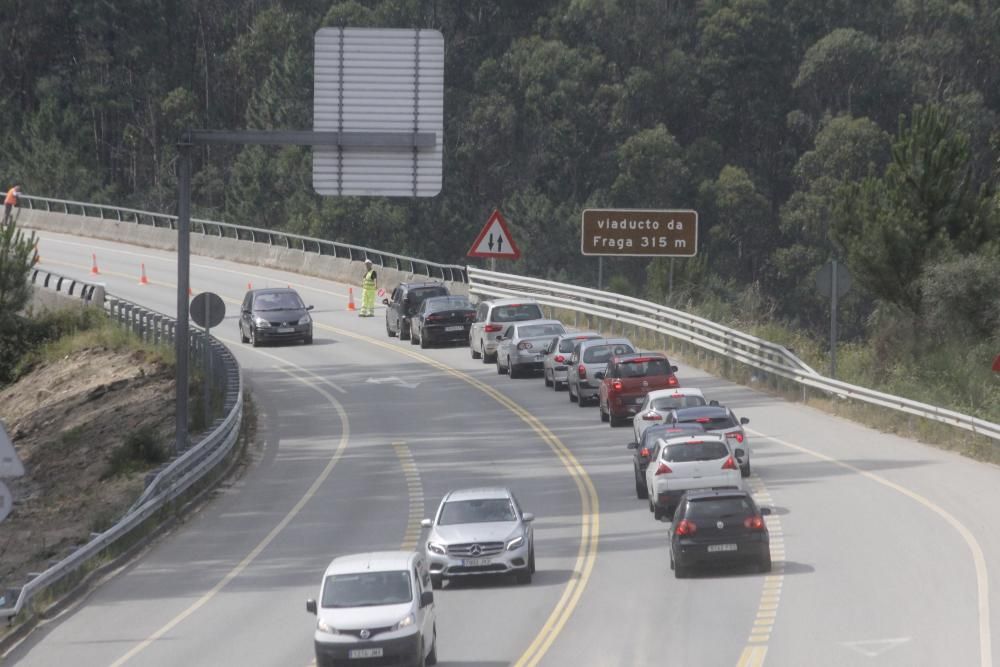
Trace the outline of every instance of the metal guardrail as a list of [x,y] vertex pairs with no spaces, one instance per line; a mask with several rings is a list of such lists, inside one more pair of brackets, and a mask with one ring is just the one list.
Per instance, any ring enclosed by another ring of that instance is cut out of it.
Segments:
[[30,270],[30,283],[71,296],[77,296],[84,302],[99,306],[103,306],[105,295],[104,285],[66,276],[36,267]]
[[[359,246],[278,231],[245,226],[229,223],[191,218],[191,233],[289,248],[354,261],[372,260],[375,265],[452,282],[468,283],[468,278],[465,266],[436,263]],[[18,199],[20,205],[32,209],[59,212],[160,228],[176,229],[177,216],[114,206],[48,198],[21,194]]]
[[470,293],[485,297],[509,297],[532,298],[542,305],[576,312],[646,329],[675,338],[758,369],[831,394],[880,406],[964,429],[1000,441],[1000,425],[951,410],[888,394],[822,376],[784,347],[690,314],[636,298],[555,282],[483,270],[469,267]]
[[[200,480],[220,463],[232,449],[238,439],[243,411],[243,390],[242,375],[236,359],[222,343],[198,330],[191,330],[191,350],[193,359],[200,359],[205,345],[209,345],[213,359],[212,366],[225,389],[222,417],[213,423],[210,431],[158,472],[132,507],[115,525],[95,536],[88,542],[26,583],[20,590],[12,607],[0,608],[0,618],[14,619],[35,596],[63,580],[137,528]],[[173,343],[175,321],[169,317],[120,298],[108,295],[103,305],[106,314],[114,321],[130,329],[148,343]],[[36,283],[41,276],[43,285],[57,289],[63,282],[72,280],[40,269],[33,269],[32,281]],[[81,285],[83,295],[103,292],[103,285],[76,280],[74,284]],[[53,284],[52,277],[62,278]]]

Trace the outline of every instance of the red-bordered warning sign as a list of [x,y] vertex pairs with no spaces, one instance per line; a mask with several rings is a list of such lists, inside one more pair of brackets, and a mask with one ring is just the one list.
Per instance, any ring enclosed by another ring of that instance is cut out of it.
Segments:
[[468,257],[515,259],[520,258],[520,251],[515,243],[504,219],[499,210],[495,209],[468,252]]

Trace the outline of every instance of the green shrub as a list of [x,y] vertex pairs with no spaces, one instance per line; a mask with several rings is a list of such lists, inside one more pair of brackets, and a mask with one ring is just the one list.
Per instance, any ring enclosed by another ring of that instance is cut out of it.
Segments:
[[109,463],[109,469],[105,477],[115,476],[149,468],[164,462],[169,458],[169,452],[156,428],[151,425],[143,425],[129,433],[122,444],[113,450]]

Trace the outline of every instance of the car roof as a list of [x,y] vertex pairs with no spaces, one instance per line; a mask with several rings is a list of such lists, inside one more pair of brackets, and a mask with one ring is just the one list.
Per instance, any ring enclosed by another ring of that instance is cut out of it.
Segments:
[[723,436],[716,433],[696,433],[680,434],[676,436],[664,437],[658,437],[657,440],[662,440],[666,444],[670,445],[675,444],[682,444],[694,441],[699,442],[720,442],[729,447],[728,439]]
[[667,358],[664,354],[657,352],[632,352],[634,353],[629,353],[618,355],[614,358],[618,362],[627,362],[639,359],[658,359],[667,360]]
[[326,569],[325,576],[350,573],[408,570],[412,559],[416,556],[416,551],[379,551],[345,555],[334,558]]
[[551,319],[533,319],[531,320],[527,320],[508,323],[511,325],[518,327],[527,325],[530,326],[543,324],[541,325],[554,324],[563,325],[562,321]]
[[625,338],[600,338],[596,339],[592,339],[581,341],[580,346],[588,346],[600,344],[625,344],[634,347],[633,343],[629,340]]
[[443,501],[456,501],[482,499],[493,499],[508,498],[512,495],[509,489],[502,487],[480,487],[476,488],[472,488],[453,490],[446,495]]
[[287,287],[283,288],[279,287],[272,288],[259,288],[248,290],[251,294],[256,295],[260,294],[283,293],[293,293],[297,294],[297,291],[293,288]]
[[[670,423],[657,424],[647,427],[643,433],[644,437],[654,437],[658,431],[670,431],[683,432],[684,434],[697,433],[705,433],[703,425],[698,423],[680,423],[676,424]],[[715,436],[717,434],[705,434]],[[651,435],[645,436],[646,432]]]
[[673,411],[676,415],[678,419],[686,419],[702,417],[717,417],[729,415],[729,409],[725,406],[720,406],[707,405],[703,406],[694,406],[682,408],[675,408]]
[[513,298],[507,297],[509,298],[502,298],[485,301],[493,308],[499,306],[511,305],[530,304],[538,305],[534,299]]
[[558,335],[559,340],[574,339],[587,340],[591,339],[602,338],[601,334],[596,332],[586,331],[582,332],[579,331],[575,332],[568,332]]
[[752,494],[745,490],[737,489],[695,489],[684,492],[687,500],[700,500],[710,498],[748,498],[753,500]]
[[651,400],[659,398],[678,396],[700,396],[704,399],[704,394],[700,389],[687,387],[676,387],[678,388],[659,389],[648,392],[647,397]]
[[408,289],[412,288],[425,287],[447,287],[444,283],[436,281],[413,281],[411,282],[402,282],[398,285]]

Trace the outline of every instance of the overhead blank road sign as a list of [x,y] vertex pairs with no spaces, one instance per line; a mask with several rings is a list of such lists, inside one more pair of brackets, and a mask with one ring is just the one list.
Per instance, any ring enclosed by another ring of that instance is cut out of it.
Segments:
[[[315,35],[314,130],[344,133],[344,140],[337,146],[315,146],[313,150],[313,186],[318,193],[328,195],[435,196],[442,188],[444,57],[444,37],[435,30],[339,28],[321,28]],[[385,140],[391,134],[405,141],[400,145]],[[350,139],[352,133],[369,133],[369,140],[359,134],[360,141]],[[436,137],[432,144],[423,141],[428,133]]]
[[504,219],[499,210],[494,210],[490,217],[468,252],[468,257],[489,258],[516,259],[520,257],[520,252],[512,237]]
[[692,210],[592,209],[585,209],[582,215],[581,252],[585,255],[690,257],[697,253],[698,213]]

